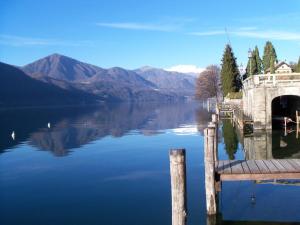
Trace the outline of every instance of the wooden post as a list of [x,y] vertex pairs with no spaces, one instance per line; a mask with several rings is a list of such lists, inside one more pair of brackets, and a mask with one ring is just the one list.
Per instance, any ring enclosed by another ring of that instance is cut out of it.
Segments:
[[210,126],[204,130],[204,152],[205,174],[205,182],[206,200],[207,215],[212,215],[216,214],[216,202],[215,181],[215,174],[214,153],[214,140],[215,128]]
[[218,127],[217,116],[216,114],[212,114],[212,122],[214,125],[215,130],[214,139],[214,160],[215,162],[218,161]]
[[217,216],[215,215],[209,215],[207,216],[206,225],[216,225],[217,223]]
[[216,108],[215,109],[217,116],[218,120],[219,118],[219,105],[220,104],[216,103]]
[[287,136],[287,117],[284,117],[284,136]]
[[172,149],[169,154],[170,158],[170,164],[171,184],[172,206],[172,225],[185,225],[186,223],[186,214],[187,216],[186,209],[186,172],[185,153],[185,149]]
[[210,101],[211,100],[207,99],[207,110],[209,113],[210,109]]
[[299,133],[298,135],[299,132],[299,125],[300,127],[299,123],[299,119],[298,110],[296,110],[296,136],[297,140],[298,138]]

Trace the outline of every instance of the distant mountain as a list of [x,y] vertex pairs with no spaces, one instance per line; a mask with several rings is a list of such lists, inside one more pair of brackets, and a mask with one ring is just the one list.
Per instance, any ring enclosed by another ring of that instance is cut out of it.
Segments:
[[92,103],[96,103],[100,98],[88,93],[77,90],[65,90],[54,85],[39,81],[28,76],[21,70],[11,65],[6,64],[0,62],[0,106],[24,106],[47,105],[54,105],[77,104]]
[[182,99],[183,95],[174,94],[174,91],[163,90],[149,79],[146,79],[138,74],[134,71],[116,67],[105,69],[85,63],[76,60],[68,57],[57,54],[54,54],[24,66],[22,69],[30,76],[41,81],[55,85],[67,90],[78,90],[93,94],[106,99],[114,99],[114,101],[172,101]]
[[168,71],[147,66],[136,70],[134,71],[142,77],[156,85],[158,89],[164,93],[175,93],[178,95],[186,95],[190,96],[194,95],[195,89],[195,77],[182,73]]
[[87,79],[91,77],[97,73],[105,70],[99,67],[78,61],[72,58],[57,54],[54,54],[38,60],[23,67],[22,70],[31,76],[35,78],[42,79],[46,77],[51,78],[67,81],[79,81]]

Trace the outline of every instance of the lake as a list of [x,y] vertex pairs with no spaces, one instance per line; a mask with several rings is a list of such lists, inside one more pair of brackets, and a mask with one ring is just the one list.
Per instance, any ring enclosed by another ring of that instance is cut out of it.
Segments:
[[[203,130],[212,116],[201,103],[193,102],[169,104],[150,103],[132,104],[118,104],[82,107],[34,108],[28,109],[0,110],[0,225],[94,225],[98,224],[113,225],[162,225],[171,224],[171,198],[169,164],[169,149],[174,148],[185,148],[187,159],[187,198],[188,210],[187,225],[206,224],[203,151]],[[219,205],[218,224],[300,224],[300,181],[288,182],[284,181],[268,182],[238,181],[238,182],[222,182],[222,191],[219,196]],[[245,137],[233,126],[230,120],[225,120],[220,124],[219,137],[219,159],[290,158],[300,158],[300,141],[292,130],[285,135],[283,131],[261,132]],[[11,136],[14,131],[15,137]]]

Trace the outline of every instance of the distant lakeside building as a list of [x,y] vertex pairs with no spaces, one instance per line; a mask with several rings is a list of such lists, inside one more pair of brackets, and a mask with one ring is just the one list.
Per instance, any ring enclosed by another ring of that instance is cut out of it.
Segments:
[[[284,61],[281,61],[277,63],[274,63],[274,70],[276,74],[279,73],[277,74],[282,73],[292,73],[293,71],[291,65],[290,65]],[[270,74],[271,72],[271,68],[270,68],[266,70],[266,74]]]

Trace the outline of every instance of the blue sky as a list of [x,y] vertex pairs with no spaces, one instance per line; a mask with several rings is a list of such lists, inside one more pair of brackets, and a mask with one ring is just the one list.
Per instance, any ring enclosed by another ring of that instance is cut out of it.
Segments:
[[282,2],[271,0],[253,0],[249,1],[227,0],[220,1],[214,0],[207,1],[195,0],[164,0],[139,1],[131,0],[50,0],[46,1],[26,0],[5,0],[0,2],[0,61],[16,65],[23,65],[50,54],[59,53],[103,67],[121,66],[125,68],[132,69],[147,65],[164,68],[168,68],[175,65],[188,64],[204,67],[210,64],[220,64],[223,51],[228,39],[225,33],[225,27],[239,64],[246,63],[248,49],[257,45],[262,55],[264,45],[267,40],[271,40],[275,46],[279,59],[290,61],[297,61],[300,54],[300,0],[289,0]]

